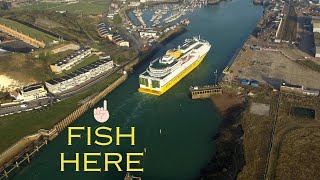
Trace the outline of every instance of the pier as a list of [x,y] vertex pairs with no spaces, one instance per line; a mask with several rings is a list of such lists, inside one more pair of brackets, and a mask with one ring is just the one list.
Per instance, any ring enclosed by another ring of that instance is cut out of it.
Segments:
[[222,90],[221,86],[215,85],[210,85],[208,86],[199,86],[193,87],[191,86],[189,90],[190,90],[192,99],[205,99],[217,94],[222,94]]
[[52,130],[48,131],[48,130],[41,129],[35,134],[26,137],[22,139],[12,146],[0,156],[0,180],[9,178],[9,174],[13,173],[15,169],[19,168],[31,162],[31,158],[39,152],[41,148],[47,145],[48,141],[51,140],[58,135],[56,130]]

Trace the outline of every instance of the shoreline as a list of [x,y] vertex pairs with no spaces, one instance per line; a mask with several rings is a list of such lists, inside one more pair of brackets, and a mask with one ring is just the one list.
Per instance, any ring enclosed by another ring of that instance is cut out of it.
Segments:
[[221,95],[212,96],[211,100],[214,105],[218,110],[222,118],[222,121],[216,134],[211,140],[214,141],[216,148],[215,152],[213,156],[209,162],[201,171],[199,179],[236,179],[237,175],[241,171],[245,164],[244,149],[242,141],[242,137],[244,132],[242,128],[241,121],[242,112],[244,111],[247,106],[247,102],[245,98],[241,98],[231,93],[225,93]]

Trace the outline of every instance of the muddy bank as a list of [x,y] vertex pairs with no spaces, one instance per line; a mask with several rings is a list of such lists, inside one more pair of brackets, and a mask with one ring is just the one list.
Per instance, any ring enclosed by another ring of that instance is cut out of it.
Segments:
[[243,131],[240,122],[242,111],[246,108],[246,103],[245,99],[232,94],[225,93],[221,95],[210,98],[220,112],[223,119],[218,132],[213,138],[216,148],[216,152],[214,156],[210,161],[205,168],[203,168],[199,179],[236,179],[237,175],[242,169],[245,164],[244,150],[241,138],[243,135]]

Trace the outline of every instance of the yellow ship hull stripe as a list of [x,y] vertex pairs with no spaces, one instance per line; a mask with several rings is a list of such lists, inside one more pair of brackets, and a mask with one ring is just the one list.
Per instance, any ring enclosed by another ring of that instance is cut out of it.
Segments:
[[166,84],[167,85],[162,86],[160,91],[144,88],[139,87],[138,91],[144,93],[160,96],[172,87],[177,83],[184,77],[197,67],[203,60],[207,53],[202,56],[201,56],[199,60],[197,60],[192,64],[175,77]]

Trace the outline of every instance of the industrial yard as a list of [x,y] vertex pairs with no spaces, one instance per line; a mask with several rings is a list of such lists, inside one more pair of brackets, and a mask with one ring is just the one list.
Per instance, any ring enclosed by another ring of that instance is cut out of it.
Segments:
[[300,51],[296,48],[292,49],[282,49],[266,48],[258,47],[250,48],[250,44],[244,47],[248,50],[244,51],[240,51],[239,55],[230,68],[231,74],[226,76],[225,78],[235,78],[256,80],[263,83],[269,84],[278,89],[282,82],[286,82],[290,84],[297,84],[302,85],[309,88],[316,89],[320,89],[320,84],[318,79],[320,72],[311,68],[315,66],[305,66],[301,64],[308,63],[317,63],[316,60],[308,59],[303,58],[308,55]]
[[[313,179],[319,176],[318,171],[319,158],[317,149],[319,149],[319,119],[320,61],[318,53],[319,29],[318,14],[310,8],[300,5],[280,1],[268,4],[265,12],[252,36],[250,36],[242,48],[236,54],[232,64],[226,67],[224,71],[223,86],[226,90],[249,98],[249,103],[241,118],[241,122],[244,132],[243,140],[246,164],[239,174],[238,179],[248,179],[254,177],[254,179]],[[259,87],[255,83],[259,81]]]

